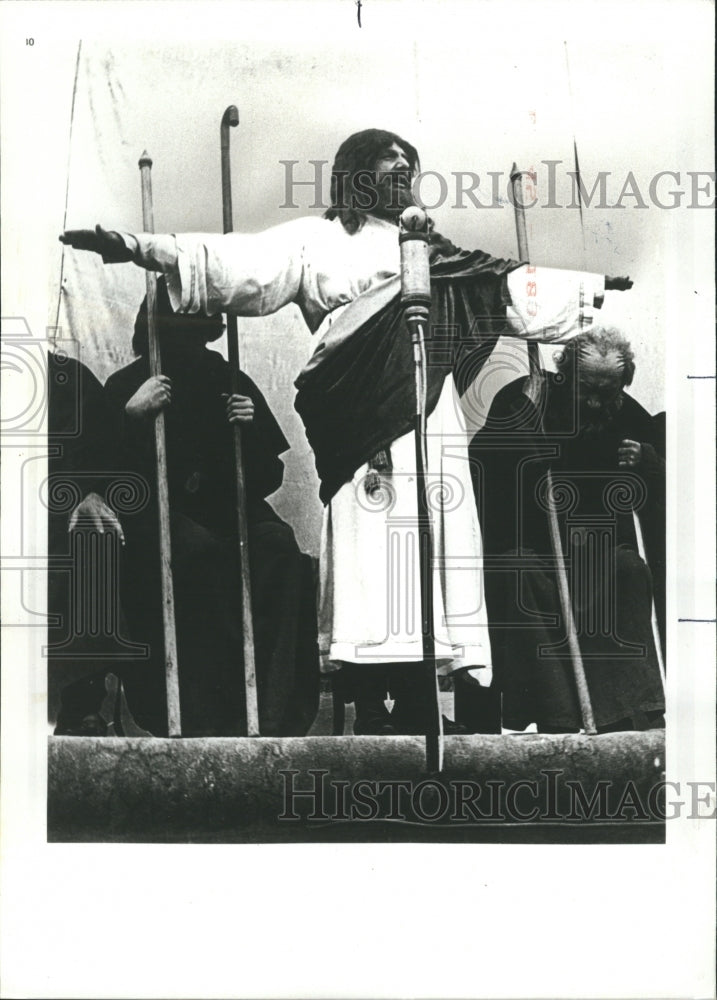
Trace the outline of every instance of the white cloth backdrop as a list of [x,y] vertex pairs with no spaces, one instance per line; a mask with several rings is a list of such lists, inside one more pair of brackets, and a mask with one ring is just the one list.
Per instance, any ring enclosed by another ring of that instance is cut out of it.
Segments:
[[[156,232],[219,231],[221,227],[219,122],[227,104],[239,106],[240,126],[231,130],[235,228],[252,232],[304,214],[318,214],[311,185],[293,188],[294,208],[286,208],[286,167],[279,161],[296,159],[295,180],[312,180],[315,171],[309,160],[323,160],[324,198],[328,198],[330,164],[340,140],[361,127],[380,126],[396,130],[418,146],[424,169],[440,171],[447,181],[447,201],[432,212],[439,228],[463,247],[479,246],[500,256],[516,256],[513,210],[506,198],[510,162],[539,169],[538,196],[545,202],[547,172],[540,159],[559,159],[556,198],[563,206],[571,201],[567,170],[573,169],[569,106],[562,45],[542,46],[540,56],[526,49],[499,79],[500,101],[485,92],[486,67],[497,63],[488,43],[475,42],[485,55],[481,71],[461,65],[461,81],[475,79],[476,94],[456,102],[444,52],[394,50],[395,77],[412,81],[405,89],[390,87],[380,71],[387,53],[375,47],[366,51],[336,47],[319,60],[298,44],[290,50],[231,44],[154,48],[84,45],[80,51],[69,155],[67,227],[103,226],[134,231],[142,230],[138,158],[145,148],[153,159],[154,216]],[[669,212],[587,209],[584,253],[577,210],[540,208],[527,212],[533,262],[631,275],[637,283],[629,295],[607,297],[603,320],[624,326],[636,349],[639,369],[633,392],[651,411],[662,409],[663,336],[661,288]],[[239,321],[242,365],[264,391],[291,444],[284,485],[272,502],[292,524],[303,548],[318,552],[320,513],[312,456],[293,406],[295,377],[313,349],[313,341],[293,305],[269,318]],[[48,325],[54,326],[59,296],[59,336],[102,379],[131,359],[130,343],[135,313],[144,293],[144,274],[130,264],[105,268],[96,256],[65,250],[59,294],[62,249],[53,243]],[[593,49],[577,45],[573,77],[582,170],[589,188],[598,170],[612,170],[611,201],[617,200],[627,168],[647,181],[661,151],[654,138],[658,101],[640,107],[639,93],[624,101],[618,118],[608,122],[620,135],[620,146],[606,141],[607,117],[588,73],[599,57]],[[525,349],[502,343],[492,368],[465,401],[468,426],[479,426],[495,389],[524,369]],[[480,200],[490,202],[488,171],[504,171],[499,181],[501,208],[456,207],[454,171],[472,171],[481,175]],[[58,84],[68,119],[77,51],[69,51]],[[420,190],[427,204],[433,204],[441,191],[436,177],[428,177]],[[655,61],[648,46],[638,60],[646,72]],[[56,231],[62,229],[63,204],[53,205]],[[599,142],[587,123],[601,122]],[[439,54],[444,73],[433,72]],[[63,168],[62,150],[57,151],[58,172]]]

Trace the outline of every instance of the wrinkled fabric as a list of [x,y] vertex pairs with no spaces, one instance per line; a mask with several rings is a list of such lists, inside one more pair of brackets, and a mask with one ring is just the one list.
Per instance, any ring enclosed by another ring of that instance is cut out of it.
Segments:
[[[298,391],[294,405],[303,419],[321,481],[320,498],[326,504],[363,463],[413,427],[415,411],[414,361],[411,340],[404,323],[400,297],[396,294],[391,302],[348,337],[339,340],[334,329],[335,345],[314,356],[321,359],[307,367],[296,380]],[[468,370],[474,378],[505,328],[505,307],[509,300],[503,277],[520,265],[516,262],[499,260],[477,251],[436,258],[432,266],[432,304],[426,332],[427,415],[433,413],[448,372]],[[350,325],[352,319],[350,306],[336,324]]]
[[[541,413],[525,394],[526,379],[515,380],[497,394],[484,427],[474,438],[470,449],[476,500],[481,516],[487,564],[485,576],[496,684],[503,694],[503,726],[520,731],[533,722],[541,729],[579,730],[582,723],[558,593],[544,497],[546,471],[551,468],[577,632],[597,727],[631,723],[637,716],[664,711],[664,697],[651,625],[652,593],[664,591],[664,461],[659,454],[661,434],[653,418],[624,391],[614,420],[597,433],[579,429],[573,393],[559,375],[547,374]],[[643,443],[643,460],[639,468],[618,467],[618,446],[625,438]],[[638,554],[630,497],[637,508],[647,544],[648,567]]]
[[[172,382],[172,403],[164,412],[169,488],[172,507],[205,526],[228,534],[234,529],[236,485],[233,432],[226,418],[224,396],[230,392],[229,366],[218,353],[208,349],[191,352],[173,351],[166,348],[162,351],[162,371]],[[282,485],[283,463],[279,456],[288,450],[288,443],[260,390],[245,373],[239,372],[238,391],[254,402],[254,419],[241,431],[247,490],[246,501],[249,521],[271,514],[263,500]],[[132,419],[125,414],[125,404],[149,377],[149,362],[143,356],[109,377],[104,390],[123,435],[123,442],[137,471],[154,487],[156,476],[154,425],[151,419]]]
[[[515,570],[498,570],[485,575],[492,625],[491,634],[496,685],[502,693],[503,727],[522,731],[533,722],[540,730],[579,731],[583,725],[558,594],[556,577],[550,561],[538,558],[530,549],[519,555],[533,564],[516,574]],[[578,623],[601,615],[599,588],[589,589],[575,608],[581,653],[596,726],[600,729],[622,722],[631,729],[640,715],[664,712],[665,704],[650,624],[652,578],[649,569],[632,547],[621,545],[611,549],[605,573],[613,576],[616,612],[613,635],[587,634]]]

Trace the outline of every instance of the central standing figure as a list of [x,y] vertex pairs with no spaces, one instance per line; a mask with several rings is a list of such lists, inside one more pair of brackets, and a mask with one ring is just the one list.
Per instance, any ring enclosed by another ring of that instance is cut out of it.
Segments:
[[[106,263],[132,260],[140,266],[165,273],[173,308],[178,311],[264,316],[294,301],[320,343],[298,380],[296,404],[315,454],[325,508],[321,543],[319,632],[324,671],[343,669],[349,673],[356,707],[356,734],[425,733],[425,720],[417,670],[422,654],[413,425],[414,383],[412,350],[400,311],[398,219],[414,200],[412,186],[420,165],[416,148],[393,132],[371,129],[351,135],[338,149],[331,176],[331,206],[324,216],[296,219],[258,234],[190,235],[122,234],[101,229],[68,231],[60,239],[76,248],[99,252]],[[427,339],[428,487],[434,534],[434,618],[437,666],[443,675],[469,669],[481,685],[490,685],[491,663],[481,564],[481,538],[472,487],[460,393],[477,374],[501,334],[543,341],[565,341],[589,325],[606,288],[630,288],[630,280],[526,266],[478,251],[462,252],[435,232],[431,236],[432,307]],[[384,705],[388,690],[396,701],[391,714]]]

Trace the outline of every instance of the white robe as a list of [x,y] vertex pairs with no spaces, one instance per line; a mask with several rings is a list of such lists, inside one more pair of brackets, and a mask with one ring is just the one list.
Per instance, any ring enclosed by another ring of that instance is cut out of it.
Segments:
[[[267,315],[292,302],[298,304],[311,331],[323,338],[344,307],[367,289],[400,272],[400,256],[397,227],[370,215],[359,233],[348,235],[338,219],[329,221],[316,217],[295,220],[258,234],[156,236],[148,234],[123,237],[145,267],[165,272],[173,307],[179,311],[231,312],[247,316]],[[364,488],[365,464],[325,507],[320,559],[319,640],[325,671],[349,662],[418,661],[422,659],[414,437],[411,432],[391,443],[392,471],[378,497],[370,498]],[[491,660],[483,586],[481,536],[471,482],[465,424],[453,378],[449,375],[427,424],[429,493],[434,535],[434,620],[438,669],[444,674],[464,667],[475,668],[479,683],[489,685]],[[507,279],[511,302],[506,314],[513,334],[523,339],[561,343],[591,324],[594,297],[604,294],[604,279],[600,275],[523,266],[510,273]]]

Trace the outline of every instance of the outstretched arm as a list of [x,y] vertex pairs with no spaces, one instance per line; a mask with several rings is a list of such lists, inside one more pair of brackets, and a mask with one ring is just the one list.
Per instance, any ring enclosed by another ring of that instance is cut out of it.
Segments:
[[524,339],[542,342],[565,342],[593,324],[596,310],[602,306],[605,291],[614,290],[622,291],[631,288],[633,283],[628,277],[615,278],[596,274],[524,265],[509,274],[506,279],[511,302],[506,314],[512,335]]
[[119,233],[105,230],[98,224],[94,230],[85,229],[77,230],[68,230],[61,234],[59,238],[60,242],[75,249],[95,252],[101,255],[104,263],[115,263],[128,262],[134,259],[133,251],[127,246]]
[[177,311],[194,313],[201,311],[211,315],[221,312],[250,316],[266,315],[297,299],[301,288],[307,220],[294,220],[258,234],[183,234],[179,235],[129,234],[109,231],[98,225],[94,230],[68,230],[60,236],[60,241],[78,250],[92,251],[101,255],[105,263],[133,262],[139,266],[165,274],[173,308]]

